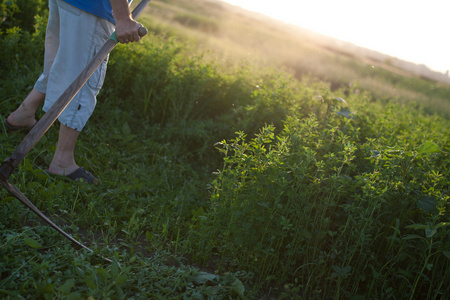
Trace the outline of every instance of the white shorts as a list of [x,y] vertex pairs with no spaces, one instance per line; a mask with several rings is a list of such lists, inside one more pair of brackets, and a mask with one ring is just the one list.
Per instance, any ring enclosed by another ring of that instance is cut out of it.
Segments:
[[[114,24],[108,21],[83,11],[61,0],[49,0],[49,16],[46,34],[45,45],[44,71],[37,81],[34,88],[46,95],[43,110],[47,111],[80,73],[114,31]],[[70,128],[81,131],[92,114],[96,104],[96,97],[102,86],[105,76],[108,58],[106,58],[58,118],[61,123]]]

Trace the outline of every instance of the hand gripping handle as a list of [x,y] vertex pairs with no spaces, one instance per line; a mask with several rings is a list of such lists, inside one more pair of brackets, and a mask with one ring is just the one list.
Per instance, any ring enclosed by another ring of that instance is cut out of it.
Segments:
[[[149,0],[142,0],[135,8],[132,12],[132,17],[135,21],[136,20],[148,4],[151,1]],[[141,27],[138,29],[138,33],[140,37],[141,37],[145,36],[148,32],[146,28],[145,27]],[[113,34],[108,38],[114,41],[115,43],[119,43],[115,32],[113,32]]]
[[138,29],[138,33],[140,37],[142,37],[146,35],[147,35],[148,31],[145,27],[141,27]]

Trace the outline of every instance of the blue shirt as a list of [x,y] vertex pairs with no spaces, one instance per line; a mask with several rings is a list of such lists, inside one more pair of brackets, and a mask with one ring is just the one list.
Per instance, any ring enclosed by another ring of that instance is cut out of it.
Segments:
[[[109,21],[114,24],[116,23],[112,14],[112,9],[111,5],[110,0],[63,0],[66,2],[82,10]],[[128,0],[129,4],[133,0]]]

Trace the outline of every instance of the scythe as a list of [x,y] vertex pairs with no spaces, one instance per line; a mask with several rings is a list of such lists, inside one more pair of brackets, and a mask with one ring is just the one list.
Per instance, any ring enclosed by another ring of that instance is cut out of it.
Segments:
[[[48,130],[62,112],[67,106],[82,87],[117,44],[118,41],[114,32],[84,69],[39,121],[30,131],[8,159],[4,161],[0,167],[0,181],[7,191],[29,208],[43,220],[79,248],[85,249],[90,252],[94,251],[72,237],[53,222],[45,215],[14,185],[8,182],[10,176],[24,158],[34,146]],[[136,20],[141,13],[151,0],[142,0],[135,8],[132,13],[132,17]],[[142,27],[139,30],[139,35],[142,37],[148,34],[146,28]],[[107,262],[112,262],[110,259],[103,257]]]

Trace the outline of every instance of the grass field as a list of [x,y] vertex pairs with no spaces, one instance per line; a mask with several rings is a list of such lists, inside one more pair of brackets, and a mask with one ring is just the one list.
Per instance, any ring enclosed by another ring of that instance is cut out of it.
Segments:
[[[118,45],[111,55],[104,87],[99,95],[97,108],[79,139],[76,150],[77,162],[100,178],[98,186],[65,181],[45,173],[56,146],[58,127],[54,125],[32,150],[9,179],[44,213],[69,233],[93,249],[95,254],[77,250],[4,190],[0,189],[0,297],[7,299],[389,299],[444,299],[450,292],[449,170],[450,166],[450,86],[388,69],[380,65],[318,46],[307,33],[213,1],[154,0],[141,19],[150,32],[139,44]],[[41,72],[46,15],[45,0],[23,1],[1,1],[0,46],[0,117],[4,119],[23,100]],[[8,158],[26,134],[22,132],[7,133],[3,130],[0,136],[0,160]],[[103,262],[96,254],[110,258],[114,263]]]

